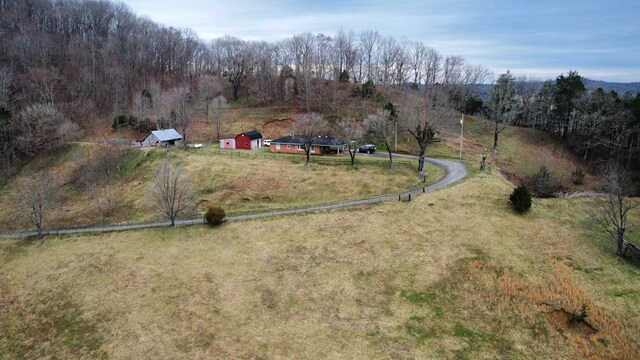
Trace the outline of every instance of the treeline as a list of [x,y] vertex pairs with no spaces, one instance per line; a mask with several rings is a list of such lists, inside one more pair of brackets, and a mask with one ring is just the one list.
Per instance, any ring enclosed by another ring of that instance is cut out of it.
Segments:
[[510,73],[502,74],[491,90],[489,99],[483,104],[485,115],[496,122],[496,131],[500,130],[504,124],[509,124],[540,129],[554,135],[564,144],[582,157],[583,162],[594,165],[607,161],[613,161],[627,168],[634,170],[640,170],[640,101],[640,94],[625,93],[620,95],[614,91],[606,92],[600,88],[593,91],[587,91],[579,74],[571,70],[567,75],[561,74],[553,81],[542,82],[529,80],[525,78],[515,79]]
[[[142,130],[172,125],[186,134],[197,110],[206,119],[216,122],[217,113],[226,106],[226,96],[258,107],[284,103],[310,112],[337,113],[347,102],[354,89],[366,98],[377,86],[406,89],[422,93],[433,87],[445,93],[451,108],[471,114],[492,108],[491,99],[483,98],[479,85],[491,81],[492,75],[484,66],[471,64],[458,56],[445,56],[423,43],[381,36],[377,31],[339,31],[334,35],[302,33],[278,42],[248,41],[226,36],[206,43],[191,30],[166,27],[134,14],[125,4],[105,1],[54,0],[0,0],[0,171],[6,172],[22,158],[29,157],[71,139],[108,116],[116,127],[127,124]],[[536,127],[557,135],[590,162],[613,158],[628,165],[637,163],[639,144],[638,95],[586,91],[578,75],[572,73],[547,83],[512,79],[518,106],[501,113],[501,121],[521,126]],[[484,113],[492,119],[496,111]]]
[[[124,4],[106,1],[54,0],[0,0],[0,144],[2,169],[6,171],[21,157],[35,154],[76,135],[104,115],[134,112],[144,121],[161,122],[176,116],[175,105],[203,101],[202,109],[229,87],[229,96],[237,100],[246,94],[252,105],[267,105],[286,100],[299,100],[308,111],[324,111],[328,102],[339,107],[338,94],[325,80],[418,88],[437,83],[447,87],[457,108],[463,109],[470,99],[478,96],[476,84],[484,83],[491,74],[486,68],[469,64],[460,56],[445,56],[422,43],[383,37],[377,31],[351,32],[341,31],[334,35],[304,33],[276,43],[245,41],[229,36],[206,42],[200,39],[193,31],[163,26],[136,15]],[[144,117],[151,114],[157,118]]]

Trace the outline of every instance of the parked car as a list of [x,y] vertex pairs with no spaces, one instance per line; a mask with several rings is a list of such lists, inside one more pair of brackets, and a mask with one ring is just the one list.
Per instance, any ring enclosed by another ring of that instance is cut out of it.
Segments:
[[263,147],[270,147],[270,146],[272,139],[264,139],[263,142]]
[[370,154],[375,152],[376,150],[376,146],[372,144],[366,144],[360,147],[359,147],[358,151],[361,153],[366,153]]

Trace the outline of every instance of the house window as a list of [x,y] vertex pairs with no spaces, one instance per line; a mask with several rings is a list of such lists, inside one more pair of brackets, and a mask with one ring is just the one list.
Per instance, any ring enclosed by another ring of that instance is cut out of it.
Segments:
[[298,144],[297,146],[297,150],[300,151],[304,151],[303,145]]
[[291,147],[291,145],[289,144],[287,144],[287,149],[290,149]]
[[278,151],[280,149],[280,145],[278,142],[275,146],[275,147]]
[[312,146],[311,149],[312,150],[309,152],[314,153],[316,152],[316,146]]

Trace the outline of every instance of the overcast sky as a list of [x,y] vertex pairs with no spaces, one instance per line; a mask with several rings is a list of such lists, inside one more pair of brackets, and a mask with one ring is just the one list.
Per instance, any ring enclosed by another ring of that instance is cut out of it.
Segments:
[[325,1],[287,0],[181,0],[124,0],[134,12],[162,24],[179,28],[191,28],[204,40],[230,35],[247,40],[280,40],[302,32],[334,34],[340,29],[348,31],[377,30],[381,35],[422,41],[445,55],[461,55],[474,64],[482,64],[498,74],[510,69],[515,75],[527,75],[541,79],[550,79],[574,69],[585,77],[607,81],[640,82],[640,0],[609,1],[593,0],[539,0],[535,1],[501,0],[329,0]]

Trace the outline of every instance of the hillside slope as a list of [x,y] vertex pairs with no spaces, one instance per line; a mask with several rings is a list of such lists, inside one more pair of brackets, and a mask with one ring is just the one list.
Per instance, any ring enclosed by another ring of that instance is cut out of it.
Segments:
[[[640,354],[636,336],[640,328],[640,288],[637,281],[638,269],[616,259],[612,244],[590,226],[591,200],[535,200],[531,214],[515,216],[505,199],[513,186],[496,173],[490,176],[482,174],[447,189],[421,196],[409,203],[393,202],[358,210],[338,211],[230,223],[214,229],[202,226],[26,240],[0,240],[0,328],[0,354],[7,358],[63,357],[162,358],[246,358],[303,357],[387,358],[636,359]],[[577,312],[586,305],[588,325],[571,327],[563,315]],[[637,224],[640,213],[631,214]]]

